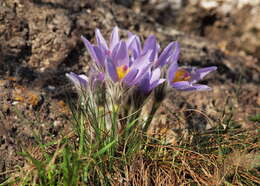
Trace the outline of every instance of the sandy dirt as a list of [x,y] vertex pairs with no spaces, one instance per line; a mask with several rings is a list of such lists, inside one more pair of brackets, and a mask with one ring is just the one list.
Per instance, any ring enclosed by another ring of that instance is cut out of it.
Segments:
[[[212,92],[192,93],[171,93],[158,111],[153,130],[158,132],[165,128],[172,129],[172,137],[169,137],[169,141],[175,141],[178,129],[197,130],[206,130],[230,117],[244,127],[249,128],[259,124],[249,121],[249,117],[259,113],[260,107],[260,22],[260,2],[231,5],[221,1],[209,5],[206,1],[178,1],[148,0],[144,1],[118,0],[87,0],[70,1],[62,0],[1,0],[0,5],[0,161],[0,172],[12,170],[17,165],[23,166],[23,159],[18,153],[40,141],[44,143],[53,139],[58,139],[71,128],[69,120],[71,114],[67,105],[68,97],[76,98],[75,92],[66,78],[64,74],[71,71],[79,73],[83,73],[87,71],[90,58],[84,47],[80,37],[82,35],[94,42],[94,29],[98,27],[107,38],[115,24],[120,28],[122,35],[126,35],[128,30],[138,34],[145,38],[150,34],[155,34],[161,45],[165,46],[171,41],[176,40],[180,42],[181,50],[180,64],[201,67],[217,65],[218,71],[210,75],[202,82],[214,88]],[[177,117],[168,112],[165,107],[176,113]],[[0,178],[0,182],[6,178],[4,173]],[[178,122],[181,117],[182,123]]]

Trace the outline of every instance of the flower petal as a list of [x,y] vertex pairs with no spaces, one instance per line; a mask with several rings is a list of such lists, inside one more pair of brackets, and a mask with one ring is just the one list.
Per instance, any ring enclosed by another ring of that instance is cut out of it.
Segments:
[[209,87],[210,86],[199,84],[193,84],[193,87],[197,88],[196,89],[196,91],[209,91],[213,89]]
[[185,81],[181,81],[173,83],[172,82],[172,87],[182,91],[208,91],[212,89],[206,85],[198,84],[190,84],[189,82]]
[[136,68],[143,68],[143,66],[148,66],[146,65],[151,63],[150,58],[150,56],[152,52],[152,50],[149,50],[146,54],[142,55],[139,55],[137,59],[134,61],[132,66]]
[[117,74],[116,67],[112,60],[109,58],[107,58],[105,64],[107,72],[113,82],[117,82],[119,79]]
[[95,52],[93,48],[93,46],[85,37],[81,36],[81,40],[82,39],[85,46],[88,51],[88,52],[90,55],[93,61],[98,62],[98,60],[96,56]]
[[129,37],[126,41],[127,48],[130,49],[132,44],[136,38],[136,37],[137,36],[133,35]]
[[110,50],[112,51],[117,43],[118,43],[120,39],[118,31],[118,27],[116,25],[113,29],[110,39]]
[[102,48],[103,49],[108,50],[108,47],[106,41],[101,33],[99,29],[96,29],[95,32],[96,39],[98,46]]
[[93,46],[93,50],[95,53],[97,63],[103,67],[105,67],[105,63],[104,65],[105,61],[105,57],[106,57],[104,53],[99,47],[95,46]]
[[66,73],[66,76],[73,82],[76,87],[76,88],[80,89],[85,88],[88,86],[88,77],[84,75],[78,75],[72,72],[68,73]]
[[175,46],[174,44],[175,47],[174,52],[172,55],[171,60],[170,58],[171,62],[172,63],[177,63],[179,58],[180,51],[180,47],[178,42],[174,42]]
[[78,79],[80,79],[84,81],[85,79],[86,83],[88,81],[88,77],[86,75],[81,74],[77,76],[80,78]]
[[143,53],[145,53],[149,51],[150,50],[152,50],[152,53],[150,57],[150,61],[154,61],[157,56],[158,52],[158,45],[156,41],[156,39],[154,35],[150,35],[145,41],[143,49]]
[[199,69],[195,69],[195,72],[191,72],[191,80],[190,82],[194,83],[202,79],[208,74],[213,71],[217,70],[217,67],[215,66],[210,66],[212,67],[207,67]]
[[128,65],[129,63],[129,57],[127,48],[126,43],[125,41],[122,41],[117,44],[112,52],[112,59],[116,66]]
[[152,52],[150,49],[145,55],[139,56],[140,57],[136,59],[131,67],[131,68],[135,68],[138,69],[138,75],[137,75],[135,80],[134,83],[135,84],[141,81],[143,77],[149,69],[150,67],[151,69],[152,64],[150,60],[150,56]]
[[131,85],[132,82],[135,78],[138,73],[138,69],[134,69],[130,70],[127,74],[122,80],[122,82],[123,82],[128,85]]
[[171,64],[168,70],[167,75],[167,79],[169,84],[172,84],[174,78],[177,70],[178,70],[178,64],[179,63],[175,62]]
[[160,68],[157,68],[153,70],[151,76],[150,81],[152,84],[155,80],[156,81],[160,79],[161,72]]
[[150,84],[151,74],[151,70],[148,70],[142,79],[138,84],[138,89],[143,92],[146,93],[150,91]]
[[179,81],[177,82],[172,82],[171,85],[172,87],[177,89],[179,90],[188,89],[186,88],[190,88],[193,86],[187,81]]
[[151,90],[158,86],[164,82],[165,82],[166,79],[160,79],[154,82],[150,85],[150,90]]
[[[128,45],[129,50],[133,52],[133,57],[134,59],[139,58],[137,57],[141,55],[142,48],[141,50],[141,42],[139,37],[134,35],[133,34],[129,32],[129,38],[132,39],[133,37],[133,40],[130,45]],[[129,41],[128,43],[130,43]]]
[[[160,55],[156,64],[156,66],[160,66],[161,67],[168,63],[169,60],[172,59],[172,61],[178,61],[174,59],[176,59],[177,56],[178,58],[179,52],[178,43],[176,42],[171,42],[162,52]],[[172,50],[175,45],[175,49],[174,54]],[[173,56],[175,57],[172,57]]]

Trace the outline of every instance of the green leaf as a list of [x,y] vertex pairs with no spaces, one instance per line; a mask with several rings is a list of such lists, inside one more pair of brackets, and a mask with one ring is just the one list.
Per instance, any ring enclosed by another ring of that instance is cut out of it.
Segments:
[[116,140],[114,140],[108,144],[104,147],[94,154],[94,158],[95,158],[103,154],[107,151],[109,150],[107,149],[110,149],[116,142]]

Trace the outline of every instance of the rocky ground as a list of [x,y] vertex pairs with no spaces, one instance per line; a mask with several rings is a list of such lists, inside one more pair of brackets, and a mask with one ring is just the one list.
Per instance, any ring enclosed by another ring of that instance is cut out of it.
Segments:
[[167,0],[145,0],[141,1],[127,0],[79,0],[75,1],[57,0],[1,0],[0,5],[0,148],[0,181],[16,166],[23,165],[23,159],[17,154],[23,149],[29,147],[39,141],[44,142],[58,138],[70,130],[70,114],[67,104],[68,97],[76,97],[64,73],[72,71],[79,73],[86,72],[90,59],[79,36],[83,35],[94,42],[94,28],[100,28],[105,37],[109,35],[113,26],[117,25],[125,36],[128,29],[146,38],[150,34],[155,34],[163,47],[171,41],[176,40],[180,42],[182,51],[179,63],[183,65],[191,65],[201,67],[214,65],[218,66],[218,71],[208,77],[204,82],[213,88],[212,92],[192,93],[174,93],[170,94],[158,112],[154,129],[158,133],[167,126],[174,137],[170,137],[169,141],[175,141],[178,129],[185,129],[206,130],[225,120],[236,122],[246,128],[252,128],[259,127],[259,123],[250,121],[248,117],[259,114],[260,104],[260,0],[199,0],[193,1]]

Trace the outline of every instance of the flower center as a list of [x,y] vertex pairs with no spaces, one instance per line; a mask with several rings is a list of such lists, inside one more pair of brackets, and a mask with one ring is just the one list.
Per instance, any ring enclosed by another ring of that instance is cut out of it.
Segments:
[[123,79],[129,71],[129,69],[127,65],[123,65],[116,68],[116,69],[119,80]]
[[178,69],[176,72],[175,76],[173,80],[173,82],[186,81],[188,81],[191,77],[189,72],[184,69]]

